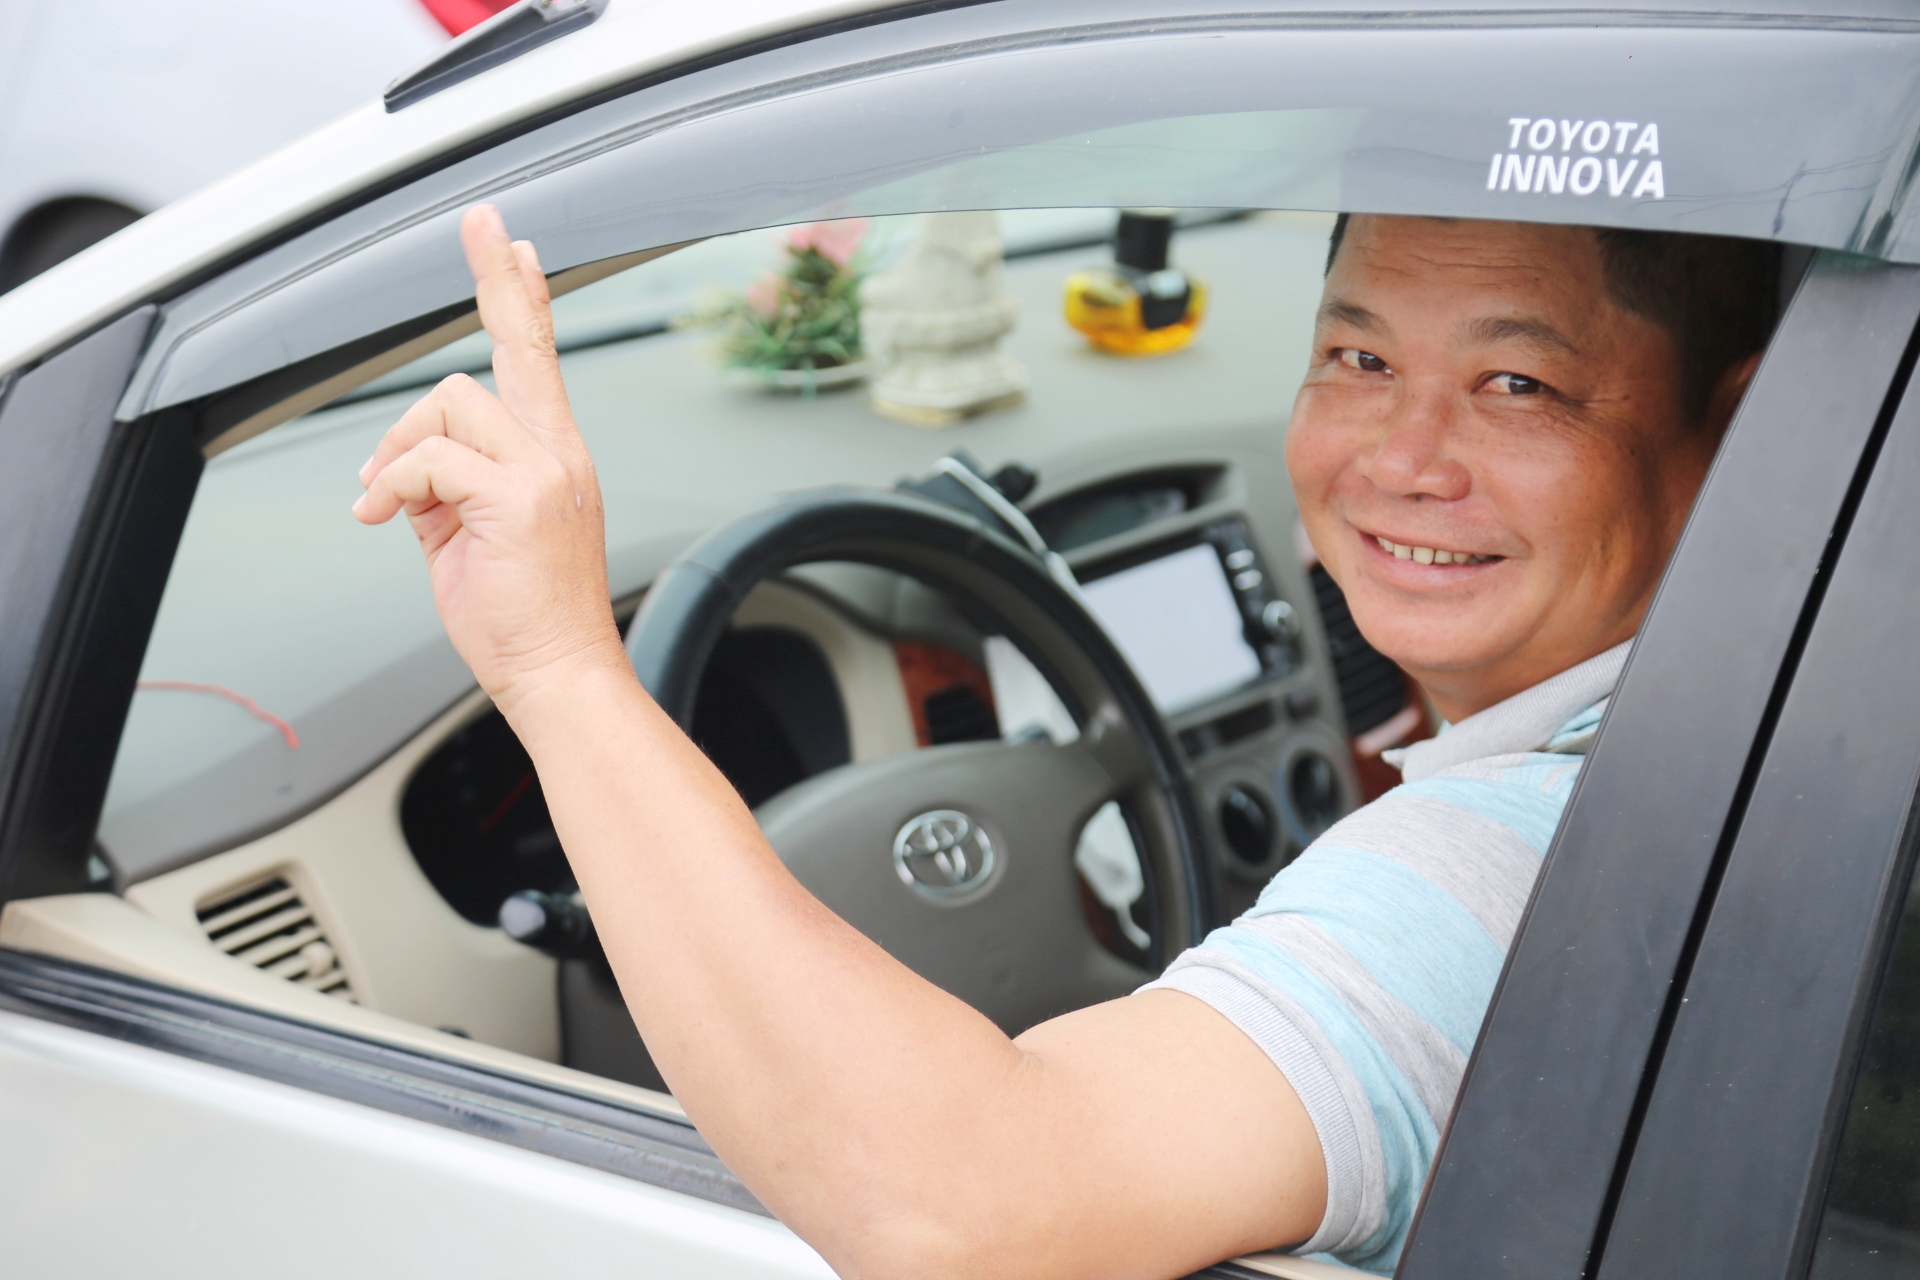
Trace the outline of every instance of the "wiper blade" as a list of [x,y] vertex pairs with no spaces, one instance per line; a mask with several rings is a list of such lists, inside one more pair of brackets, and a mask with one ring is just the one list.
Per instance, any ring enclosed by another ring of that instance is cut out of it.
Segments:
[[522,0],[476,26],[390,83],[382,93],[386,112],[395,112],[486,70],[514,59],[530,50],[593,23],[606,8],[607,0]]

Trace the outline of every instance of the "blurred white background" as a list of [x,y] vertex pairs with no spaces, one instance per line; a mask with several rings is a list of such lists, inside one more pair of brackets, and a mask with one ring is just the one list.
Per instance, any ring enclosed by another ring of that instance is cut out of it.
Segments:
[[393,77],[504,5],[509,0],[0,0],[0,293],[139,217],[376,98]]

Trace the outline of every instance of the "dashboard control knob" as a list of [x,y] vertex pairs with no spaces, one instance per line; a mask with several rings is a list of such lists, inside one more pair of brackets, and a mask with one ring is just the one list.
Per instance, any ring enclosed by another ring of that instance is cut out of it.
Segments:
[[1298,639],[1302,628],[1298,613],[1286,600],[1275,599],[1267,602],[1261,610],[1261,623],[1276,640],[1290,643]]
[[517,941],[560,959],[592,957],[601,952],[592,920],[584,905],[575,896],[549,893],[529,889],[513,894],[502,903],[498,915],[499,925],[506,934]]
[[1219,804],[1218,815],[1222,833],[1229,851],[1238,862],[1250,867],[1262,867],[1270,860],[1276,845],[1276,823],[1268,802],[1256,789],[1245,784],[1235,783],[1223,791]]
[[1305,845],[1323,833],[1342,816],[1343,799],[1340,781],[1333,762],[1318,750],[1303,751],[1286,769],[1284,777],[1276,778],[1295,837]]

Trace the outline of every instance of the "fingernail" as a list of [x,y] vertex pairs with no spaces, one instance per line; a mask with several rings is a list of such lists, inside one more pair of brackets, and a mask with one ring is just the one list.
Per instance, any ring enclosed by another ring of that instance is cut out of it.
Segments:
[[374,459],[371,455],[357,471],[357,478],[364,488],[368,483],[369,477],[369,473],[373,465]]
[[532,267],[536,270],[540,270],[540,262],[536,248],[532,242],[527,240],[515,241],[516,247],[523,247]]

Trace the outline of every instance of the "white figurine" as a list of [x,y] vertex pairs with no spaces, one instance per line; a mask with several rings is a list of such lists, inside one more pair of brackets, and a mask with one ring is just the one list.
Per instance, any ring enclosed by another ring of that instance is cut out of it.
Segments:
[[862,323],[867,349],[885,363],[872,388],[872,406],[883,415],[918,426],[939,427],[1019,401],[1028,387],[1025,369],[999,349],[999,339],[1014,326],[1018,304],[1002,291],[1002,247],[995,212],[937,212],[921,216],[918,239],[895,268],[863,284]]

